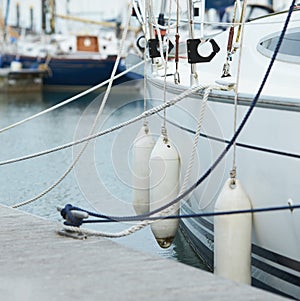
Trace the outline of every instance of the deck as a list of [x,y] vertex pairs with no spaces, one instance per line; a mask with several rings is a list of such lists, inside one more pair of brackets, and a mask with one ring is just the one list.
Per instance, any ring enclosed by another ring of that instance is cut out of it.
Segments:
[[45,301],[52,300],[106,300],[202,300],[217,301],[228,300],[273,300],[288,300],[279,296],[248,286],[236,283],[223,279],[212,274],[169,259],[142,253],[123,246],[111,240],[103,238],[89,238],[85,240],[78,240],[57,235],[57,231],[61,229],[61,224],[34,216],[15,209],[0,205],[0,231],[1,250],[0,265],[1,269],[0,284],[0,292],[1,300],[41,300]]

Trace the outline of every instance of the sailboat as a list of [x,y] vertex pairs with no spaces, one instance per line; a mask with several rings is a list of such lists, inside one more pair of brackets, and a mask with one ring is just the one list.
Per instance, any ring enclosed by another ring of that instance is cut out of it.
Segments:
[[[232,21],[222,33],[206,38],[193,21],[196,2],[188,1],[188,25],[172,20],[166,16],[164,26],[155,22],[157,16],[153,15],[152,0],[140,6],[148,8],[149,31],[144,34],[148,37],[149,53],[151,60],[146,79],[149,99],[164,103],[177,99],[176,104],[167,109],[161,117],[164,122],[164,140],[166,145],[171,141],[178,151],[181,167],[181,186],[188,180],[182,192],[180,213],[190,217],[181,219],[180,226],[184,234],[196,252],[206,263],[211,270],[219,271],[219,275],[239,281],[234,269],[245,268],[250,274],[241,281],[295,299],[300,299],[300,212],[291,206],[299,204],[300,188],[298,181],[300,169],[300,146],[298,136],[300,121],[300,100],[298,91],[300,44],[300,11],[294,0],[289,2],[289,9],[245,22],[246,0],[242,3],[236,2]],[[178,0],[172,8],[164,10],[181,17]],[[212,214],[219,211],[229,211],[224,222]],[[191,165],[190,158],[195,147],[197,153]],[[216,257],[216,252],[225,254],[222,260]],[[229,213],[241,209],[242,216]],[[231,233],[222,233],[233,224]],[[249,241],[249,246],[240,245],[241,241]],[[174,47],[168,52],[171,41]],[[237,191],[243,191],[238,197]],[[249,253],[249,259],[243,257]],[[200,137],[196,145],[196,137]],[[239,261],[240,256],[245,260]]]
[[[101,28],[100,32],[94,33],[87,32],[75,34],[69,33],[56,33],[55,22],[57,18],[68,20],[65,22],[72,22],[72,16],[60,15],[56,13],[55,5],[55,1],[50,1],[51,6],[47,7],[46,1],[42,1],[42,34],[20,35],[11,47],[6,47],[6,50],[1,52],[1,67],[10,67],[11,63],[16,61],[21,65],[24,70],[42,70],[48,74],[43,79],[43,85],[53,89],[54,88],[74,87],[82,89],[98,84],[107,80],[110,76],[120,48],[120,38],[121,24],[118,20],[109,22],[95,21],[77,17],[74,21],[79,22],[90,23],[97,25]],[[129,73],[114,82],[118,83],[132,79],[140,78],[142,77]],[[126,69],[124,61],[120,61],[117,73],[120,73]],[[123,57],[128,52],[131,46],[127,45],[124,48]],[[9,12],[9,1],[6,8]],[[17,25],[21,22],[17,20]]]

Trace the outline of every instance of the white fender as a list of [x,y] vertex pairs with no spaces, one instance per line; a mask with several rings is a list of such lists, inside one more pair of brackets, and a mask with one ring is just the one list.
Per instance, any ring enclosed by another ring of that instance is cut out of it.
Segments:
[[[154,210],[168,203],[177,197],[179,192],[180,161],[178,152],[174,145],[169,141],[165,142],[163,136],[160,136],[151,154],[150,161],[150,167],[151,171],[150,178],[150,211]],[[177,231],[179,222],[178,219],[167,219],[156,221],[151,224],[151,229],[159,245],[163,248],[168,248],[171,244]],[[179,203],[178,203],[170,214],[179,214]]]
[[[218,275],[229,279],[247,284],[251,284],[251,242],[252,216],[251,212],[246,214],[221,215],[214,217],[214,273]],[[221,211],[242,210],[246,210],[252,208],[250,199],[245,192],[240,182],[237,179],[234,187],[231,186],[232,179],[228,179],[225,184],[215,204],[215,212]]]
[[133,176],[132,180],[133,192],[133,204],[136,214],[143,214],[149,212],[149,207],[150,199],[149,195],[150,179],[150,174],[149,161],[151,153],[155,144],[155,142],[147,127],[148,126],[143,126],[140,130],[133,144],[133,151],[132,164]]

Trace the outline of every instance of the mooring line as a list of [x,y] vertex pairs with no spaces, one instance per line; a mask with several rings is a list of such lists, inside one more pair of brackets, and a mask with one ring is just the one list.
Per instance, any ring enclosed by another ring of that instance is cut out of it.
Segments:
[[[200,90],[207,88],[209,86],[204,86],[198,85],[200,86],[193,87],[185,91],[175,98],[170,100],[163,104],[157,106],[148,110],[137,116],[124,122],[111,127],[105,130],[96,133],[66,144],[39,152],[32,154],[24,156],[3,161],[0,162],[0,166],[15,163],[26,160],[34,158],[48,154],[68,148],[85,142],[107,134],[122,128],[143,119],[155,114],[163,110],[168,107],[175,105],[175,104],[191,94]],[[213,87],[216,89],[218,87]]]
[[246,209],[235,210],[221,211],[203,212],[199,213],[183,214],[162,216],[153,216],[143,217],[139,215],[133,216],[115,217],[97,213],[96,212],[92,212],[70,204],[67,204],[61,211],[63,217],[66,213],[66,211],[70,212],[74,210],[79,211],[86,213],[90,216],[98,218],[97,220],[82,220],[80,224],[76,223],[65,222],[65,225],[76,226],[86,223],[106,223],[123,222],[142,221],[149,220],[153,221],[165,219],[180,219],[195,218],[206,217],[227,215],[244,214],[250,213],[271,212],[288,210],[292,212],[296,209],[300,209],[300,204],[290,205],[275,206],[265,207]]
[[[84,91],[53,106],[38,113],[28,117],[15,123],[1,129],[0,128],[0,133],[4,132],[8,130],[23,124],[34,119],[52,111],[68,104],[82,97],[87,95],[96,90],[106,85],[110,82],[111,78],[102,82]],[[143,59],[142,61],[130,67],[122,72],[118,74],[113,77],[113,80],[115,80],[127,74],[127,73],[144,64],[144,63]]]
[[94,233],[89,235],[95,235],[111,237],[119,237],[128,235],[133,233],[143,228],[151,222],[145,219],[162,211],[177,203],[182,199],[188,195],[198,187],[212,172],[218,165],[228,152],[238,137],[244,127],[257,103],[262,91],[269,76],[274,63],[278,53],[288,26],[293,10],[294,5],[296,0],[293,0],[288,12],[288,14],[274,52],[264,77],[260,86],[257,93],[251,103],[249,108],[240,124],[229,143],[213,163],[207,170],[196,182],[170,202],[160,207],[145,214],[138,215],[140,218],[144,218],[142,222],[138,224],[118,233],[110,233],[104,232],[90,231],[86,229],[82,229],[75,227],[65,226],[68,231],[72,231],[78,233],[84,233],[88,234],[89,232]]

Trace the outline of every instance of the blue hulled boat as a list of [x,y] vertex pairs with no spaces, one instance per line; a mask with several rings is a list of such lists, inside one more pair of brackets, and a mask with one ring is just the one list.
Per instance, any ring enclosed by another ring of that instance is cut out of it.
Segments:
[[[76,37],[60,38],[53,36],[51,41],[46,43],[36,42],[24,42],[20,47],[16,53],[3,53],[1,59],[2,67],[9,67],[12,61],[18,60],[24,69],[41,69],[47,71],[47,76],[44,77],[43,82],[44,86],[51,87],[63,87],[67,86],[76,87],[86,87],[96,85],[110,78],[117,56],[116,49],[118,49],[117,40],[114,41],[110,38],[103,39],[100,44],[98,36],[81,35]],[[136,74],[130,73],[113,82],[116,84],[132,79],[136,79]],[[124,71],[125,67],[122,61],[118,65],[117,73]]]

